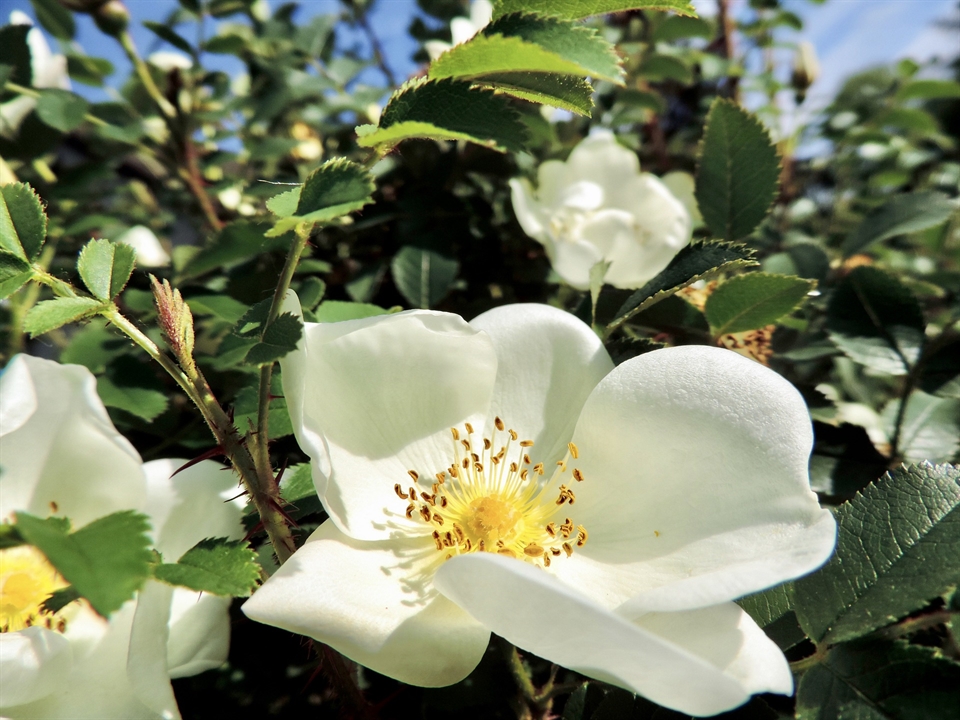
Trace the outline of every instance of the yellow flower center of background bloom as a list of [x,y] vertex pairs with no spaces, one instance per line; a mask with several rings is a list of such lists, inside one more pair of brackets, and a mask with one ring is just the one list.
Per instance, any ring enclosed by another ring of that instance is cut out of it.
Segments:
[[498,416],[490,437],[474,446],[474,428],[466,422],[463,435],[457,428],[450,428],[453,444],[452,463],[446,470],[436,473],[430,492],[420,489],[424,483],[416,469],[407,471],[414,484],[406,488],[400,483],[395,485],[395,493],[408,503],[405,514],[408,519],[421,521],[432,528],[432,537],[438,551],[448,558],[468,552],[487,551],[523,559],[548,568],[552,558],[570,555],[587,541],[587,530],[567,516],[563,506],[576,503],[575,493],[563,480],[568,474],[573,481],[580,482],[584,479],[580,470],[569,464],[580,456],[577,448],[572,442],[547,481],[541,481],[546,472],[544,463],[533,464],[528,453],[533,441],[519,441],[516,431],[506,428]]
[[68,585],[40,551],[30,545],[0,550],[0,632],[15,632],[34,625],[40,625],[62,632],[66,626],[66,619],[59,613],[48,613],[42,606],[52,593]]

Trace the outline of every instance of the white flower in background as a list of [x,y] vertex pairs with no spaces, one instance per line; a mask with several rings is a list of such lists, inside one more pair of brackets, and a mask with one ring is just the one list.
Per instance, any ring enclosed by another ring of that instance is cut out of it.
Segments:
[[184,70],[188,70],[193,67],[193,60],[186,54],[174,51],[156,51],[148,56],[147,61],[162,71],[168,73],[175,69]]
[[116,242],[127,244],[134,248],[136,252],[136,259],[138,267],[150,268],[165,267],[170,264],[170,257],[153,231],[143,225],[136,225],[123,232],[116,238]]
[[590,269],[599,261],[612,262],[604,281],[619,288],[638,288],[662,270],[691,239],[691,218],[684,206],[656,176],[641,172],[636,154],[619,145],[610,131],[596,130],[575,147],[566,162],[551,160],[540,164],[536,192],[525,178],[510,180],[515,215],[526,234],[543,244],[555,271],[565,282],[578,289],[588,289]]
[[491,21],[493,12],[493,4],[488,0],[474,0],[470,9],[470,18],[458,17],[453,19],[450,24],[452,43],[436,40],[427,41],[423,44],[432,61],[454,46],[462,44],[471,38]]
[[[33,27],[28,33],[26,38],[31,56],[32,86],[36,88],[57,88],[69,90],[71,86],[67,70],[67,61],[64,55],[53,55],[41,31]],[[0,104],[0,136],[10,139],[16,137],[18,129],[26,116],[32,111],[36,104],[36,99],[23,96]],[[16,10],[11,12],[9,20],[12,25],[33,25],[31,19],[23,12]]]
[[[169,678],[189,676],[224,663],[229,645],[228,599],[151,582],[106,621],[83,601],[71,603],[54,616],[41,612],[40,605],[51,592],[66,585],[37,549],[23,546],[0,551],[0,715],[6,718],[101,718],[132,719],[180,718]],[[203,538],[214,536],[241,537],[240,507],[223,501],[235,492],[235,481],[218,464],[206,461],[170,478],[182,460],[159,460],[143,464],[135,449],[115,430],[96,392],[96,380],[87,369],[22,355],[14,358],[0,377],[0,521],[11,521],[16,511],[69,517],[76,529],[117,510],[136,509],[150,515],[154,545],[171,563]]]
[[[813,436],[806,406],[794,387],[776,373],[726,350],[702,346],[669,348],[644,355],[615,367],[592,329],[563,311],[540,304],[497,307],[468,323],[455,315],[422,310],[331,324],[306,323],[299,349],[282,360],[285,393],[298,441],[311,458],[315,485],[330,517],[242,608],[255,620],[316,638],[376,672],[419,686],[447,686],[465,677],[480,661],[492,632],[555,663],[644,695],[659,704],[692,714],[709,715],[735,707],[757,692],[791,693],[791,673],[782,652],[732,600],[807,573],[827,560],[835,543],[835,522],[810,490],[807,467]],[[286,310],[300,310],[291,295]]]

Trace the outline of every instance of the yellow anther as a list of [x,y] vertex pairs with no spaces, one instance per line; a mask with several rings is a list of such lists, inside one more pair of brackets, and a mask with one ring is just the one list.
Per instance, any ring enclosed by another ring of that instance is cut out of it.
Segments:
[[551,547],[550,550],[551,554],[556,557],[560,555],[561,554],[561,550],[555,547]]
[[424,521],[429,522],[431,518],[431,513],[429,507],[426,505],[422,505],[419,512]]
[[491,448],[492,444],[491,440],[488,438],[483,438],[484,450],[488,450]]
[[417,493],[414,487],[410,487],[408,490],[408,498],[411,500],[416,500],[417,494]]
[[516,462],[511,462],[509,468],[510,466],[510,472],[515,473],[518,471],[518,466]]
[[409,499],[409,497],[403,490],[401,485],[398,483],[394,485],[395,492],[400,499]]
[[526,546],[525,546],[523,551],[526,556],[533,557],[538,557],[544,554],[544,548],[534,543],[532,543]]
[[418,473],[414,470],[407,470],[408,474],[414,481],[414,482],[418,481],[419,477]]
[[440,535],[438,531],[434,531],[432,536],[435,541],[437,550],[443,550],[443,546]]
[[588,538],[588,534],[586,530],[582,525],[577,525],[578,535],[576,543],[578,547],[582,547],[586,543]]
[[515,430],[511,429],[508,432],[510,436],[512,441],[516,441],[518,439],[518,435]]
[[447,498],[444,496],[440,496],[438,499],[441,508],[446,508],[448,503]]
[[494,421],[496,429],[500,431],[504,430],[504,424],[500,417],[495,417]]
[[459,436],[459,431],[454,427],[450,428],[454,440],[456,441],[460,439]]
[[524,440],[519,442],[520,446],[525,448],[527,447],[531,447],[534,445],[534,441],[530,440]]
[[464,425],[468,433],[468,434],[472,434],[474,431],[473,427],[472,427],[471,423],[468,422]]
[[416,506],[412,503],[407,506],[406,513],[405,512],[407,519],[412,519],[413,514],[416,510]]
[[573,549],[569,542],[564,542],[562,545],[563,550],[569,558],[573,554]]
[[579,452],[577,447],[572,441],[568,443],[568,449],[573,459],[579,459]]
[[577,468],[574,468],[573,473],[572,472],[574,479],[578,482],[582,482],[584,479],[582,472]]
[[551,562],[550,557],[549,555],[543,555],[542,558],[544,566],[545,567],[550,567]]
[[437,513],[434,513],[432,517],[433,521],[442,526],[443,526],[444,522],[444,520],[442,516]]
[[554,522],[549,522],[545,527],[545,531],[552,537],[556,537],[556,526]]

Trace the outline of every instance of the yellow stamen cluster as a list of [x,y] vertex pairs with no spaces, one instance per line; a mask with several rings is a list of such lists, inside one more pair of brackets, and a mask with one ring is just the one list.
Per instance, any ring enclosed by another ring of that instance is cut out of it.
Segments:
[[[574,548],[584,546],[588,537],[587,529],[561,514],[560,506],[576,503],[576,495],[569,486],[560,482],[567,472],[569,462],[579,458],[578,448],[572,442],[550,478],[543,482],[545,467],[543,462],[533,464],[527,450],[535,444],[530,440],[523,440],[497,416],[490,436],[475,442],[474,429],[469,422],[464,425],[465,434],[452,427],[453,461],[445,470],[435,474],[429,492],[420,489],[424,484],[417,470],[407,471],[414,484],[397,483],[393,489],[399,498],[408,502],[405,513],[408,519],[421,521],[431,526],[435,548],[449,558],[459,554],[480,551],[493,552],[525,560],[549,568],[552,558],[572,555]],[[582,482],[585,476],[577,467],[569,474],[575,482]]]
[[66,627],[66,619],[59,613],[49,613],[43,609],[43,604],[53,592],[67,586],[66,582],[49,563],[41,552],[29,545],[0,550],[0,632],[16,632],[37,624],[62,633]]

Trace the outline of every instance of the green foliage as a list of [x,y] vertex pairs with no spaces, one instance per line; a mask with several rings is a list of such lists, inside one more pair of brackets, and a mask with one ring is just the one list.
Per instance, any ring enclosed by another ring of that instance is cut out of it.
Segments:
[[14,183],[0,187],[0,258],[4,258],[9,254],[24,262],[21,267],[25,270],[38,255],[45,241],[47,226],[47,219],[39,198],[33,188],[24,183]]
[[960,469],[949,465],[925,465],[904,466],[889,473],[837,510],[838,538],[836,554],[820,571],[794,582],[796,611],[805,632],[818,643],[836,643],[857,638],[886,625],[925,605],[929,599],[940,594],[960,578]]
[[915,391],[909,397],[901,420],[900,413],[901,400],[892,400],[881,413],[890,436],[894,435],[899,420],[901,426],[898,441],[898,451],[904,460],[912,462],[927,460],[934,462],[948,462],[954,458],[960,446],[960,399],[942,398]]
[[494,0],[494,18],[518,12],[533,12],[571,19],[580,19],[595,15],[619,12],[635,9],[669,10],[686,15],[696,15],[693,6],[686,0]]
[[728,333],[737,333],[762,327],[775,322],[785,315],[792,312],[802,303],[808,292],[816,286],[815,282],[795,277],[756,272],[732,278],[721,284],[709,297],[705,306],[705,314],[713,332],[717,336]]
[[97,315],[103,308],[103,304],[96,299],[81,297],[59,297],[51,300],[42,301],[29,310],[24,320],[24,331],[35,337],[51,331],[69,323]]
[[90,240],[80,253],[77,264],[79,274],[87,288],[95,297],[103,301],[110,301],[122,291],[130,277],[135,266],[135,250],[131,246],[120,243],[114,243],[106,239]]
[[72,14],[55,0],[30,0],[40,25],[58,39],[67,41],[73,40],[76,30],[75,24]]
[[476,79],[477,84],[526,100],[567,110],[580,115],[589,115],[594,105],[593,96],[594,90],[590,83],[584,78],[565,75],[529,72],[506,72],[488,74]]
[[897,236],[916,232],[940,225],[948,220],[957,210],[958,204],[939,192],[922,191],[895,196],[865,218],[853,233],[847,237],[842,246],[842,251],[846,257],[863,251],[872,244]]
[[244,354],[244,361],[249,364],[258,365],[268,364],[278,360],[296,348],[297,343],[302,335],[303,327],[300,319],[289,313],[282,313],[271,323],[267,324],[272,299],[267,299],[255,305],[240,318],[234,330],[236,335],[252,342]]
[[316,490],[313,481],[310,463],[301,463],[287,469],[281,487],[281,494],[284,500],[289,503],[295,503],[300,500],[316,495]]
[[256,554],[245,542],[233,541],[223,538],[207,538],[186,552],[176,563],[163,563],[154,567],[154,576],[159,580],[172,585],[183,586],[193,590],[225,596],[248,597],[256,586],[260,577],[260,569]]
[[391,270],[397,287],[406,300],[416,307],[425,308],[433,307],[446,296],[459,270],[459,262],[431,250],[407,245],[395,255],[391,265]]
[[717,99],[708,113],[699,153],[699,162],[696,180],[696,199],[705,222],[715,237],[727,240],[738,240],[752,233],[769,211],[778,191],[780,165],[776,150],[767,131],[757,119],[730,101]]
[[909,290],[892,275],[873,267],[863,266],[853,270],[834,291],[827,310],[827,329],[831,340],[850,358],[872,369],[894,375],[906,374],[918,359],[924,340],[924,319],[917,300]]
[[26,541],[40,550],[63,577],[70,583],[77,594],[87,600],[96,611],[105,617],[117,610],[138,590],[149,576],[152,556],[150,551],[149,522],[145,516],[133,511],[121,511],[98,519],[71,533],[69,523],[60,517],[43,519],[21,512],[16,513],[16,528]]
[[358,319],[386,314],[388,311],[378,306],[366,303],[338,301],[334,300],[329,300],[321,303],[314,313],[314,322],[337,322]]
[[37,101],[36,112],[39,118],[45,123],[51,127],[62,132],[69,132],[83,124],[85,117],[89,110],[89,104],[84,98],[69,91],[60,89],[44,89]]

